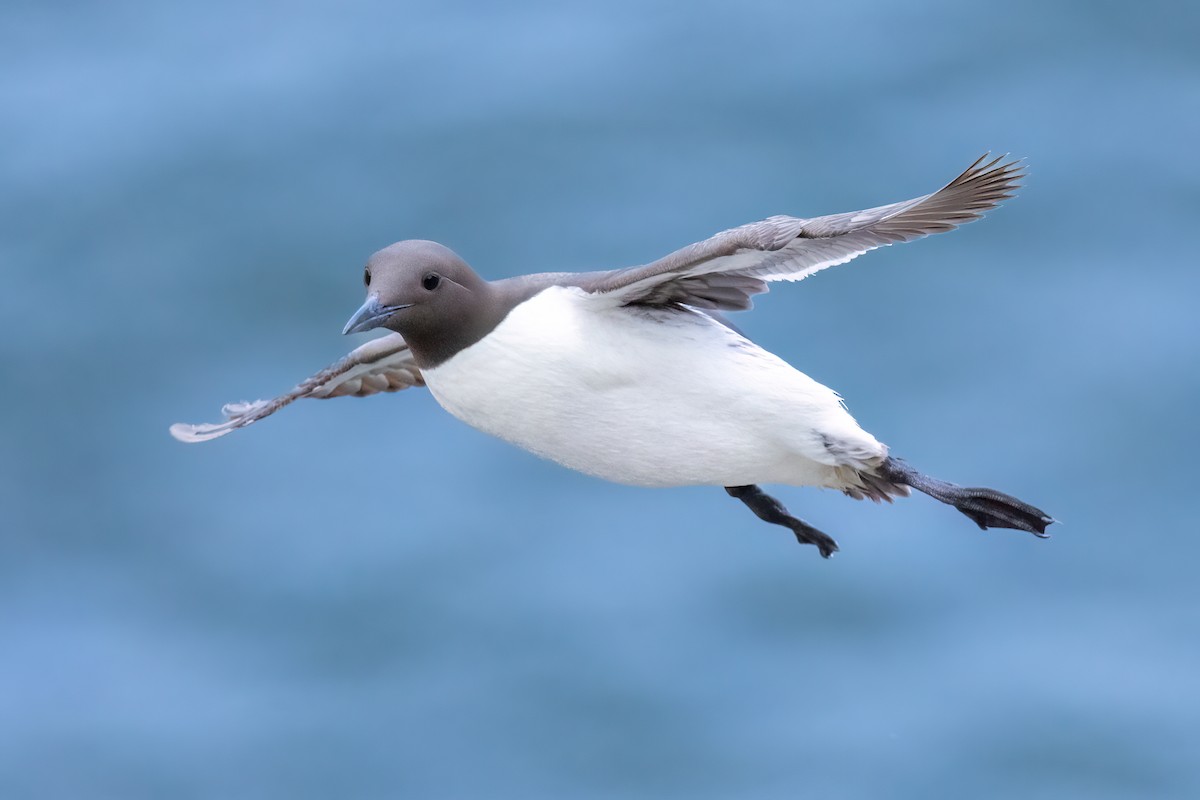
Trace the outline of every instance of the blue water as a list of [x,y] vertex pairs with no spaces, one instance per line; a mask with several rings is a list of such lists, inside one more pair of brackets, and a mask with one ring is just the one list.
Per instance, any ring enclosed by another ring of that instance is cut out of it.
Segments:
[[[0,326],[0,510],[0,798],[1183,798],[1200,796],[1200,542],[1196,524],[1200,327],[1194,233],[1200,213],[1200,6],[1174,3],[672,4],[200,4],[5,4],[0,12]],[[166,436],[170,422],[213,420],[221,403],[280,392],[348,350],[339,328],[361,301],[361,265],[370,252],[401,237],[441,239],[489,276],[638,264],[729,226],[781,212],[815,216],[927,193],[989,148],[1027,157],[1032,174],[1017,199],[963,231],[879,252],[766,296],[736,321],[763,344],[843,393],[859,421],[919,467],[953,481],[996,486],[1045,507],[1063,522],[1049,542],[1004,530],[982,534],[960,515],[923,497],[881,508],[812,489],[779,489],[788,506],[838,538],[844,551],[826,563],[716,489],[638,491],[567,472],[461,426],[422,392],[297,406],[217,443],[186,448]]]

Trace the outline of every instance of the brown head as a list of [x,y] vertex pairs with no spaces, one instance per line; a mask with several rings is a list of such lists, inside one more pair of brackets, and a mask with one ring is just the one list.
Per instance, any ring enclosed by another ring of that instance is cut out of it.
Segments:
[[482,279],[453,251],[435,242],[422,240],[405,240],[372,254],[363,273],[368,299],[345,326],[344,334],[384,327],[401,334],[409,345],[419,365],[426,368],[434,367],[485,336],[506,316],[512,305],[494,285]]

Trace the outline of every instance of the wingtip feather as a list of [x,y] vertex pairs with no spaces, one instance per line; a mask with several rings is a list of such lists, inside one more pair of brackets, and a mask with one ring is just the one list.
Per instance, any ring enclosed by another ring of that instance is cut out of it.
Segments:
[[196,443],[219,438],[253,421],[252,416],[268,406],[268,401],[257,400],[252,402],[243,401],[224,404],[221,411],[226,420],[220,423],[204,423],[198,424],[176,423],[169,427],[169,432],[176,440],[187,443]]
[[227,422],[219,424],[196,424],[176,423],[170,426],[169,431],[171,436],[182,443],[195,443],[207,441],[224,436],[238,427]]

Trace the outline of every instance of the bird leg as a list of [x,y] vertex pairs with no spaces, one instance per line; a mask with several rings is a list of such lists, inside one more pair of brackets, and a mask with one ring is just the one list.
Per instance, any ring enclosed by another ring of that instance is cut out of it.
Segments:
[[829,558],[838,548],[836,542],[829,536],[800,519],[790,515],[787,509],[781,502],[762,491],[757,485],[748,485],[733,487],[725,487],[728,494],[742,501],[763,521],[789,528],[794,534],[799,543],[816,545],[822,557]]
[[1056,520],[1040,509],[999,491],[983,487],[963,487],[922,474],[900,459],[889,456],[877,470],[879,476],[893,483],[911,487],[955,508],[973,520],[981,529],[1004,528],[1027,531],[1041,538],[1047,538],[1046,528]]

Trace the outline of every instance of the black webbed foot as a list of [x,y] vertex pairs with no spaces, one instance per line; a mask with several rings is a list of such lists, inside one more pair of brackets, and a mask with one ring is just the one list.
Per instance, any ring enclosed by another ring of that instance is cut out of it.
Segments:
[[791,515],[782,503],[764,492],[756,485],[747,485],[734,487],[725,487],[728,494],[742,501],[762,520],[789,528],[794,534],[799,543],[817,546],[823,558],[828,558],[839,549],[834,539],[800,519]]
[[880,476],[895,483],[909,486],[955,508],[975,522],[981,529],[1004,528],[1026,531],[1040,538],[1048,538],[1046,528],[1056,520],[1040,509],[1011,496],[993,489],[981,487],[963,487],[922,474],[900,459],[889,457],[877,471]]

